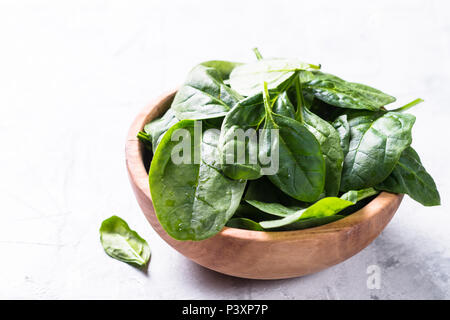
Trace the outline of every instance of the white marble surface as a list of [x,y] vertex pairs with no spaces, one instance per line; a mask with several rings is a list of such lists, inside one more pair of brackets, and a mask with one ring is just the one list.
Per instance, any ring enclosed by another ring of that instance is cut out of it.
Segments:
[[[0,185],[1,220],[0,245],[0,298],[149,299],[251,299],[256,298],[293,299],[381,299],[450,298],[450,233],[448,147],[450,116],[449,96],[450,78],[450,2],[425,0],[391,1],[159,1],[2,1],[0,5]],[[252,46],[258,46],[264,56],[293,56],[314,63],[322,63],[324,69],[348,79],[370,84],[398,97],[398,106],[420,96],[427,101],[412,111],[418,118],[414,130],[414,145],[440,188],[443,206],[426,208],[406,198],[393,220],[378,239],[362,252],[341,264],[316,274],[297,279],[278,281],[251,281],[224,276],[195,265],[165,244],[149,226],[137,205],[127,179],[124,158],[125,136],[132,119],[143,106],[163,92],[179,84],[193,65],[207,59],[253,60]],[[153,253],[148,275],[106,256],[99,242],[98,229],[102,220],[114,214],[121,216],[150,243]],[[381,269],[381,289],[368,290],[366,268],[377,264]]]

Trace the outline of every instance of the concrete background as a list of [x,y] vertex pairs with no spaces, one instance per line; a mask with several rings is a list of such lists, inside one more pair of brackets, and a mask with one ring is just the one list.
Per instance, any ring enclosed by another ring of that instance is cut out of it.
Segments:
[[[450,215],[448,203],[450,188],[448,133],[450,121],[449,91],[450,85],[450,2],[425,0],[389,1],[79,1],[0,1],[0,204],[1,229],[0,236],[0,298],[63,299],[161,299],[347,299],[450,299]],[[127,179],[124,157],[125,136],[131,122],[141,108],[163,92],[180,84],[191,67],[204,60],[219,59],[250,61],[254,59],[251,48],[257,45],[264,56],[298,57],[312,63],[321,63],[324,70],[350,80],[369,84],[397,97],[399,106],[417,97],[427,100],[411,112],[417,116],[413,146],[418,150],[426,167],[435,179],[441,193],[443,206],[426,208],[406,198],[393,220],[378,239],[359,254],[339,265],[310,276],[284,281],[254,281],[228,277],[197,266],[167,246],[150,227],[137,205]],[[108,257],[100,246],[98,230],[102,220],[114,214],[121,216],[150,243],[153,253],[148,275]],[[370,265],[378,265],[381,271],[381,289],[367,289],[367,271]]]

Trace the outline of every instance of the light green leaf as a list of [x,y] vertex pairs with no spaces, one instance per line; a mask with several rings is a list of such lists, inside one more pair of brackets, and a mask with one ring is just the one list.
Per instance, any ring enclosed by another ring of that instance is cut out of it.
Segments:
[[224,83],[222,77],[224,71],[219,71],[214,68],[202,65],[198,65],[191,71],[182,87],[178,90],[171,107],[174,111],[177,118],[181,120],[186,119],[208,119],[212,118],[223,117],[242,97]]
[[318,199],[324,188],[325,178],[325,162],[318,142],[314,136],[304,125],[293,119],[278,115],[273,113],[270,108],[269,98],[267,90],[264,90],[264,97],[266,112],[266,118],[264,126],[264,130],[259,137],[265,141],[265,145],[259,147],[260,157],[270,155],[274,146],[278,146],[279,154],[279,168],[277,173],[268,176],[271,182],[288,195],[298,200],[308,202],[312,202]]
[[149,261],[151,253],[147,242],[134,231],[130,229],[128,225],[124,220],[117,216],[112,216],[102,222],[100,229],[100,237],[101,243],[106,253],[113,258],[140,267],[145,266]]
[[415,117],[409,114],[394,112],[381,113],[363,112],[357,112],[348,114],[350,130],[350,141],[349,150],[345,157],[344,162],[341,184],[341,191],[355,190],[370,187],[376,185],[386,179],[394,168],[404,150],[410,145],[412,140],[411,131],[413,125],[415,121]]
[[236,67],[230,74],[230,84],[232,89],[233,89],[243,96],[252,96],[262,91],[261,83],[265,82],[268,83],[268,90],[281,92],[288,88],[290,82],[297,71],[318,67],[293,59],[263,59]]
[[392,172],[386,180],[376,186],[377,189],[400,194],[408,194],[413,199],[426,206],[431,206],[440,205],[440,196],[433,179],[424,168],[417,152],[412,147],[408,147],[403,152],[397,164]]

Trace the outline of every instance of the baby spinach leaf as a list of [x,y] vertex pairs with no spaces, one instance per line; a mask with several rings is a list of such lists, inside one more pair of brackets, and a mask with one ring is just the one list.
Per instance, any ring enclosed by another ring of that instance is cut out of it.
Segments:
[[433,179],[424,168],[417,152],[412,147],[408,147],[403,152],[397,164],[392,172],[386,180],[376,186],[377,189],[395,193],[408,194],[413,199],[419,202],[425,206],[431,206],[440,205],[440,196]]
[[147,150],[152,151],[153,149],[152,145],[152,141],[151,136],[142,131],[140,131],[137,135],[137,137],[144,145]]
[[350,201],[355,203],[372,196],[377,194],[379,192],[378,191],[371,187],[359,190],[352,190],[345,193],[339,198]]
[[345,217],[344,215],[335,215],[317,218],[312,218],[302,219],[292,222],[292,223],[275,228],[274,228],[270,230],[277,231],[288,231],[299,230],[316,227],[319,226],[333,222],[341,219]]
[[314,136],[316,138],[320,145],[323,156],[325,160],[326,169],[325,186],[325,192],[326,196],[336,196],[339,192],[342,169],[343,165],[344,155],[342,148],[339,134],[333,126],[326,121],[311,112],[306,108],[302,108],[303,120],[306,127]]
[[229,87],[224,84],[222,76],[225,71],[219,71],[214,68],[202,65],[198,65],[189,73],[188,77],[182,87],[178,90],[171,107],[174,111],[177,118],[181,120],[186,119],[205,119],[223,117],[242,97]]
[[124,220],[117,216],[112,216],[102,222],[100,229],[100,241],[106,253],[113,258],[130,264],[139,267],[144,267],[149,261],[151,253],[147,242],[134,231],[130,229],[128,225]]
[[256,47],[252,49],[254,50],[253,51],[257,59],[258,60],[262,60],[263,58],[258,48]]
[[350,141],[349,150],[345,157],[344,162],[341,184],[341,191],[360,189],[376,185],[386,179],[394,168],[402,153],[411,143],[411,130],[416,118],[413,115],[395,112],[380,113],[362,112],[349,113],[348,118],[350,129]]
[[317,71],[314,72],[315,78],[305,84],[305,89],[311,91],[317,99],[319,99],[331,105],[344,108],[357,109],[365,109],[373,111],[381,110],[380,108],[395,101],[395,98],[371,87],[361,84],[348,82],[335,76]]
[[350,127],[347,118],[347,116],[348,115],[344,114],[335,119],[332,124],[333,126],[337,131],[339,135],[340,139],[340,145],[344,155],[348,153],[350,141]]
[[[197,141],[192,142],[190,137],[194,137],[194,120],[183,120],[174,125],[163,137],[155,153],[149,173],[150,190],[156,214],[165,231],[176,240],[200,240],[208,238],[219,232],[234,213],[239,204],[245,188],[245,181],[234,180],[224,177],[213,165],[214,161],[206,156],[214,153],[213,138],[199,146]],[[186,152],[191,155],[191,160],[176,165],[172,160],[172,153],[176,152],[180,143],[184,143],[184,138],[188,141],[189,148]],[[182,142],[172,141],[172,135],[180,129],[185,129],[188,134],[184,136]],[[200,151],[200,163],[196,163],[195,158]]]
[[[246,98],[235,105],[226,116],[222,124],[221,132],[218,147],[220,160],[222,158],[222,169],[225,175],[233,179],[237,179],[252,180],[261,177],[261,168],[258,162],[257,155],[258,146],[255,128],[262,122],[265,116],[262,100],[262,93]],[[249,155],[253,155],[252,159]]]
[[267,176],[271,181],[275,185],[288,195],[300,201],[311,202],[317,200],[324,188],[325,176],[325,162],[321,152],[319,144],[312,133],[303,125],[296,120],[275,114],[271,110],[270,102],[267,86],[265,86],[264,95],[264,103],[266,110],[266,117],[263,134],[261,134],[263,141],[266,141],[266,146],[260,149],[260,157],[269,155],[274,145],[278,146],[279,154],[279,168],[277,174]]
[[264,229],[256,222],[250,219],[246,218],[232,218],[227,222],[226,226],[228,227],[242,229],[257,231],[264,231]]
[[261,92],[261,84],[264,82],[268,83],[268,89],[272,91],[281,92],[287,89],[299,70],[305,70],[311,68],[319,68],[316,66],[293,59],[263,59],[250,63],[238,66],[230,73],[230,87],[243,96],[251,96]]
[[153,153],[155,152],[158,145],[163,136],[167,131],[171,127],[179,121],[175,116],[173,109],[168,109],[166,113],[160,118],[154,120],[144,126],[144,131],[151,140]]
[[267,213],[280,216],[284,216],[283,219],[263,221],[259,223],[264,229],[283,228],[286,230],[296,230],[328,223],[342,218],[342,216],[336,216],[336,214],[349,207],[355,204],[359,201],[378,193],[375,189],[371,188],[361,190],[356,191],[354,190],[350,191],[343,195],[339,198],[335,197],[327,197],[320,200],[308,207],[296,211],[292,208],[285,207],[279,204],[271,203],[263,203],[246,201]]
[[314,218],[322,218],[326,217],[333,216],[342,210],[356,203],[348,200],[335,197],[327,197],[318,201],[309,207],[288,215],[281,219],[275,220],[262,221],[260,224],[263,228],[268,229],[284,227],[300,220]]

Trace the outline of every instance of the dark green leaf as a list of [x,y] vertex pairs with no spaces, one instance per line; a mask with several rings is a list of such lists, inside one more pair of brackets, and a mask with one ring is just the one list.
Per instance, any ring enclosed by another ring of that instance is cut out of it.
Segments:
[[[232,180],[225,177],[213,166],[215,153],[213,141],[218,139],[209,139],[208,143],[201,143],[201,149],[197,141],[190,141],[190,149],[191,159],[185,163],[177,164],[173,163],[171,155],[181,142],[171,140],[173,134],[179,129],[184,129],[189,133],[190,137],[194,137],[194,121],[184,119],[172,127],[163,137],[153,159],[149,175],[150,190],[156,214],[165,231],[176,240],[200,240],[208,238],[219,232],[234,213],[239,204],[245,188],[245,181]],[[195,163],[196,156],[200,151],[200,163]]]
[[302,108],[303,114],[303,120],[306,127],[314,136],[317,140],[319,142],[326,166],[325,191],[325,196],[336,196],[339,192],[342,169],[343,166],[344,154],[340,144],[341,143],[339,134],[333,126],[326,121],[311,112],[306,108]]
[[292,77],[300,70],[304,70],[318,67],[293,59],[264,59],[236,67],[230,74],[230,83],[231,87],[243,96],[252,96],[262,91],[261,84],[264,82],[268,83],[268,89],[272,91],[282,92],[288,87]]
[[134,231],[130,229],[128,225],[124,220],[117,216],[112,216],[102,222],[100,229],[100,237],[101,243],[106,253],[113,258],[140,267],[145,266],[149,261],[151,253],[147,242]]
[[426,206],[431,206],[440,205],[440,196],[433,179],[426,171],[422,164],[419,156],[415,150],[411,147],[407,147],[403,152],[397,164],[392,172],[386,180],[376,186],[377,189],[395,193],[408,194],[413,199]]
[[257,231],[264,231],[264,229],[256,222],[250,219],[244,218],[232,218],[227,222],[226,226],[228,227],[242,229]]
[[341,219],[345,217],[344,215],[335,215],[317,218],[300,219],[289,224],[277,228],[271,229],[274,231],[287,231],[300,230],[304,229],[311,228],[327,224]]
[[240,179],[251,180],[261,177],[261,168],[257,160],[258,150],[257,138],[255,129],[263,120],[265,115],[262,100],[262,94],[258,94],[247,98],[239,102],[226,116],[222,124],[220,139],[218,144],[219,156],[222,160],[222,169],[225,175],[233,179]]
[[275,185],[288,195],[298,200],[308,202],[312,202],[318,199],[324,188],[325,176],[325,162],[321,152],[319,144],[312,133],[303,125],[296,120],[275,114],[270,109],[269,97],[267,90],[264,90],[264,97],[266,112],[266,118],[263,131],[261,137],[265,143],[264,147],[260,147],[260,158],[270,155],[274,146],[277,146],[279,151],[279,168],[276,174],[268,176],[271,181]]
[[328,197],[320,200],[315,203],[309,207],[305,209],[300,210],[281,219],[275,220],[263,221],[259,223],[263,228],[268,229],[284,227],[300,220],[314,218],[322,218],[336,215],[340,211],[356,203],[351,201],[335,197]]
[[152,149],[154,153],[158,145],[163,136],[169,129],[171,127],[179,121],[175,116],[174,110],[169,109],[162,117],[154,120],[144,126],[144,131],[151,140],[153,148]]
[[178,119],[204,119],[215,118],[224,116],[242,97],[229,87],[224,84],[222,76],[224,71],[219,71],[214,68],[202,65],[198,65],[189,73],[188,77],[183,85],[178,91],[172,104],[172,108],[175,114]]

